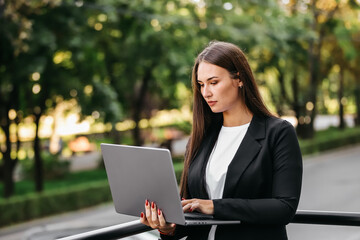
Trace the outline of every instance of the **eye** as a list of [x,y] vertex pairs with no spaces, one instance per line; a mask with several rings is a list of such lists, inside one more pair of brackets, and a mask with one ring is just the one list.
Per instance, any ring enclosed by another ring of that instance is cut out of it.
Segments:
[[217,81],[213,81],[209,84],[214,85],[218,84],[217,83]]
[[198,81],[198,85],[201,87],[205,86],[204,85],[203,83],[199,82]]

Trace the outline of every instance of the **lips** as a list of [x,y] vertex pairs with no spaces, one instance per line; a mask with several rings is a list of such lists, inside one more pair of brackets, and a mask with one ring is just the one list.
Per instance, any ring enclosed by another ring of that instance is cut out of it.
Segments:
[[207,102],[210,107],[215,105],[216,103],[216,101],[209,101]]

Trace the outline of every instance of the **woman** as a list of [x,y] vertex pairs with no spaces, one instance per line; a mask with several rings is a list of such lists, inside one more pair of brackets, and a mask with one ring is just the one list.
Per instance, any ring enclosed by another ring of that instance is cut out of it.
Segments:
[[296,134],[291,124],[284,120],[275,117],[268,111],[263,102],[249,65],[243,52],[236,46],[230,43],[222,42],[212,42],[198,56],[193,67],[192,80],[194,98],[193,109],[193,125],[191,137],[186,150],[183,172],[181,182],[181,195],[184,199],[182,203],[184,212],[195,211],[213,215],[219,219],[241,220],[241,224],[235,225],[204,226],[192,227],[177,226],[166,222],[161,210],[156,208],[156,204],[145,202],[145,213],[141,213],[140,221],[144,224],[159,230],[163,239],[178,239],[188,235],[187,239],[245,239],[258,240],[271,239],[281,240],[287,238],[285,225],[289,223],[295,214],[298,204],[300,195],[302,174],[302,159]]

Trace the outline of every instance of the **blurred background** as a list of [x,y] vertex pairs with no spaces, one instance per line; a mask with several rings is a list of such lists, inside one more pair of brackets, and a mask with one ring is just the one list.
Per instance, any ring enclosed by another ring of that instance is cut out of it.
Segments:
[[[325,151],[352,146],[348,151],[357,159],[360,137],[360,0],[258,0],[238,1],[216,0],[183,0],[175,1],[145,0],[0,0],[0,180],[0,231],[7,232],[14,224],[112,202],[99,148],[100,142],[165,147],[172,151],[177,178],[181,175],[184,149],[191,129],[192,118],[191,69],[196,55],[212,40],[228,41],[236,44],[246,53],[267,106],[277,115],[290,121],[296,128],[304,157],[320,155]],[[352,183],[358,181],[354,174],[346,173]],[[358,171],[360,166],[348,164],[349,168]],[[350,211],[360,211],[359,202]],[[321,176],[322,173],[314,173],[310,176]],[[360,193],[360,185],[353,187]],[[343,159],[341,154],[335,159]]]

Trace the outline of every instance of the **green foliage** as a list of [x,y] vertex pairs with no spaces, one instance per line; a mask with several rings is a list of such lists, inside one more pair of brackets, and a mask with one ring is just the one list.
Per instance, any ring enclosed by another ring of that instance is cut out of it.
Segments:
[[[65,100],[76,100],[80,106],[83,116],[92,115],[97,121],[114,123],[129,118],[137,123],[143,118],[150,118],[154,111],[179,107],[190,102],[190,96],[177,94],[178,84],[191,89],[190,77],[194,56],[211,40],[223,40],[238,44],[247,54],[268,106],[273,107],[279,115],[288,114],[295,115],[298,119],[311,115],[311,119],[315,119],[315,113],[328,113],[333,99],[337,98],[338,73],[334,69],[335,65],[347,72],[344,91],[351,113],[357,111],[359,120],[360,98],[352,91],[360,85],[358,81],[360,56],[358,13],[360,4],[354,0],[345,2],[335,1],[335,7],[325,4],[316,4],[316,1],[289,2],[271,0],[235,1],[157,1],[98,0],[86,1],[64,0],[19,0],[3,2],[0,17],[0,122],[3,132],[9,132],[9,110],[14,109],[20,118],[11,121],[23,122],[23,118],[50,114],[57,105]],[[176,126],[187,134],[191,128],[187,122]],[[124,139],[127,143],[139,144],[135,135],[131,140],[127,134]],[[309,101],[315,105],[312,110],[305,108]],[[34,78],[32,73],[38,73],[40,78]],[[3,155],[10,162],[9,154]],[[329,87],[319,88],[322,84]]]
[[313,139],[303,140],[299,140],[302,153],[304,155],[312,154],[349,145],[360,143],[360,126],[355,128],[347,128],[344,130],[340,130],[336,128],[330,128],[324,131],[318,131]]
[[182,171],[183,169],[183,161],[181,162],[175,162],[174,164],[174,168],[175,174],[178,184],[180,183]]
[[64,212],[71,211],[91,206],[112,200],[107,181],[103,181],[95,183],[91,183],[60,189],[50,191],[46,191],[40,194],[30,194],[21,196],[17,196],[7,199],[0,199],[0,227],[20,222],[34,219]]
[[[180,164],[181,163],[182,164],[184,160],[184,157],[182,156],[173,156],[172,159],[174,164],[178,164],[179,163]],[[174,168],[176,168],[175,165],[174,166]]]
[[184,133],[184,134],[189,135],[190,135],[192,128],[192,126],[190,122],[184,121],[180,123],[178,123],[174,125],[173,126]]
[[358,54],[355,47],[351,44],[351,30],[349,30],[343,25],[344,23],[339,21],[339,22],[335,28],[335,34],[338,40],[339,45],[342,50],[344,53],[344,57],[350,61],[356,58]]
[[[40,194],[30,193],[17,196],[7,199],[0,199],[0,226],[3,226],[19,222],[63,212],[75,210],[86,207],[91,206],[105,202],[111,201],[111,197],[106,177],[106,172],[102,169],[96,170],[69,174],[65,179],[53,181],[48,181],[45,185],[46,191]],[[306,155],[346,145],[360,143],[360,128],[348,128],[343,131],[333,128],[327,130],[318,132],[313,140],[300,140],[300,145],[303,155]],[[183,166],[183,156],[173,157],[176,178],[179,184]],[[29,182],[23,181],[18,184],[17,188],[31,190]]]
[[[45,181],[44,186],[44,191],[54,191],[58,189],[65,189],[69,187],[69,186],[73,186],[82,185],[94,182],[102,181],[107,179],[106,173],[104,169],[95,169],[95,170],[70,173],[59,179],[54,179]],[[35,191],[34,183],[30,180],[23,180],[16,182],[15,189],[15,195],[19,196],[24,195],[31,193]],[[3,189],[2,183],[0,186],[0,193]]]
[[[53,155],[47,152],[42,152],[44,178],[48,180],[54,179],[63,178],[69,173],[70,162],[66,160],[61,160],[59,159],[59,155]],[[22,170],[22,174],[25,179],[33,179],[35,170],[33,169],[35,168],[33,159],[28,159],[28,158],[21,161],[20,160],[20,165]]]

